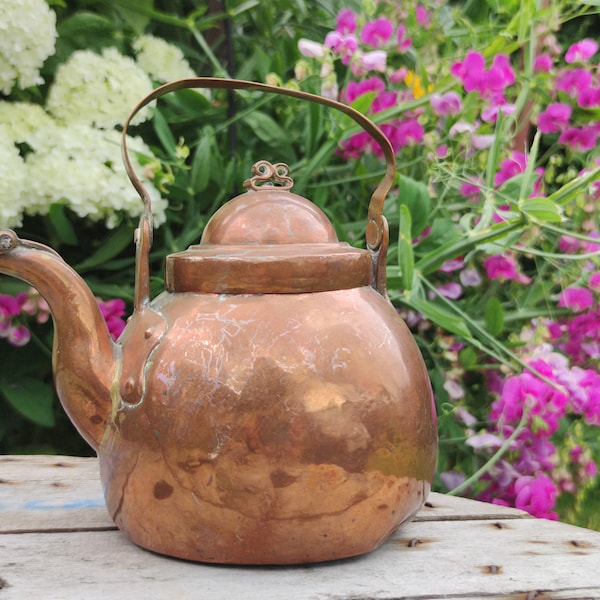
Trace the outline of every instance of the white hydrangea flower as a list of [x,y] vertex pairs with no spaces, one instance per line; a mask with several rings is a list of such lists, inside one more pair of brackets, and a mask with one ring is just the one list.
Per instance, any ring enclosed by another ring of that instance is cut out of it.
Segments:
[[[99,221],[103,220],[108,228],[113,228],[120,222],[123,212],[135,218],[143,213],[143,203],[126,175],[121,156],[120,135],[116,130],[104,131],[78,124],[66,127],[52,126],[41,128],[31,137],[29,142],[34,151],[27,155],[26,160],[28,183],[26,192],[28,199],[26,210],[28,214],[46,214],[51,203],[65,202],[79,217]],[[140,138],[128,138],[131,160],[134,167],[151,197],[156,226],[165,222],[167,202],[163,199],[146,174],[136,157],[136,153],[155,159],[151,151]]]
[[[122,125],[133,107],[145,96],[152,91],[153,86],[149,77],[132,59],[121,54],[114,48],[107,48],[100,55],[88,50],[76,51],[58,68],[47,99],[47,109],[54,116],[66,124],[84,124],[103,129],[110,129],[117,125]],[[149,107],[145,107],[135,117],[131,124],[138,124],[148,119],[151,113]]]
[[165,83],[173,80],[197,77],[185,58],[181,49],[161,38],[149,35],[143,35],[136,39],[133,44],[133,48],[136,53],[138,65],[156,82]]
[[24,194],[26,179],[26,171],[25,164],[11,138],[7,129],[0,124],[0,228],[17,227],[21,226],[24,203]]
[[16,84],[22,89],[43,83],[39,70],[47,58],[55,52],[56,28],[56,15],[49,7],[45,0],[0,0],[0,92],[8,95]]
[[0,126],[4,126],[8,136],[16,143],[20,143],[27,142],[32,134],[40,128],[51,125],[54,121],[51,116],[47,114],[43,108],[39,105],[26,102],[18,102],[0,101]]

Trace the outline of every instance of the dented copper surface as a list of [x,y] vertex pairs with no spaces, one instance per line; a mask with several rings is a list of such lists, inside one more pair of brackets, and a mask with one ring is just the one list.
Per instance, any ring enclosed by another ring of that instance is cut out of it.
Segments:
[[158,96],[181,87],[228,87],[266,91],[318,102],[347,112],[382,145],[388,169],[369,206],[366,251],[339,242],[329,221],[316,206],[290,191],[293,184],[285,165],[260,161],[242,193],[214,214],[199,244],[167,258],[164,293],[150,301],[148,260],[152,228],[150,203],[124,154],[129,176],[147,205],[137,233],[135,310],[117,344],[112,342],[93,296],[81,278],[50,249],[17,238],[13,231],[0,231],[0,271],[28,281],[49,301],[55,322],[54,377],[62,404],[83,436],[97,450],[108,510],[117,525],[134,543],[157,552],[196,561],[241,564],[290,564],[331,560],[365,553],[379,546],[423,505],[434,474],[437,446],[435,407],[426,368],[412,336],[385,294],[386,223],[381,213],[385,196],[394,180],[393,152],[384,136],[365,117],[333,101],[289,90],[234,80],[194,79],[166,84],[141,101],[131,114]]

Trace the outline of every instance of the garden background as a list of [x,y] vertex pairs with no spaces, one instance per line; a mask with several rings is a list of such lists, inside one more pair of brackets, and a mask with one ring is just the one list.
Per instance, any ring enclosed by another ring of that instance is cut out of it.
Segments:
[[[391,230],[387,292],[416,337],[430,372],[439,416],[440,450],[434,489],[524,508],[534,515],[600,529],[600,299],[599,170],[600,98],[597,0],[336,1],[332,0],[234,0],[203,2],[164,0],[4,0],[0,6],[0,227],[13,227],[21,237],[50,244],[84,277],[96,295],[114,337],[118,337],[133,300],[133,233],[143,206],[123,171],[118,134],[129,110],[154,87],[174,79],[196,76],[235,77],[305,90],[346,101],[381,125],[397,153],[398,181],[384,208]],[[163,257],[197,242],[209,217],[226,200],[239,193],[256,159],[289,163],[296,192],[311,199],[328,214],[341,240],[363,246],[368,198],[385,168],[378,148],[345,117],[323,107],[259,93],[184,90],[172,94],[138,116],[129,138],[137,169],[153,197],[156,229],[151,257],[153,294],[161,291]],[[16,279],[0,278],[0,453],[91,454],[61,409],[53,389],[51,370],[52,324],[44,301]]]

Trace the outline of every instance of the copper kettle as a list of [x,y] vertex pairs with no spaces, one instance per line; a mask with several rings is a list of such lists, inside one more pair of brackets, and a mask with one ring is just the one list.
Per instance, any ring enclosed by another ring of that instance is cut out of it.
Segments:
[[[395,178],[394,154],[386,137],[368,118],[344,104],[298,91],[238,80],[199,78],[172,82],[154,90],[134,108],[123,130],[123,155],[129,177],[146,205],[136,233],[136,278],[134,311],[120,339],[113,344],[93,295],[79,275],[50,248],[18,238],[11,230],[0,231],[0,272],[18,277],[36,287],[51,306],[55,327],[53,363],[57,394],[75,426],[98,453],[107,508],[118,527],[135,543],[150,550],[195,561],[246,564],[289,564],[332,560],[361,554],[376,548],[422,507],[431,485],[437,452],[436,418],[431,386],[417,345],[385,293],[385,271],[388,237],[382,204]],[[245,192],[220,208],[207,224],[200,243],[166,258],[165,292],[149,300],[149,253],[153,231],[150,199],[130,164],[125,137],[131,117],[154,98],[180,88],[235,88],[282,94],[336,108],[353,118],[380,144],[387,162],[386,174],[370,200],[365,251],[339,242],[331,223],[317,206],[290,191],[292,183],[285,165],[257,162]]]

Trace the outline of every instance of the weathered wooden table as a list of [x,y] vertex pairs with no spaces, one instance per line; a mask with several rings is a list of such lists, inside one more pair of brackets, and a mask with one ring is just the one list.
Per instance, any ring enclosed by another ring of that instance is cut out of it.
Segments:
[[134,546],[114,527],[105,510],[96,459],[38,456],[0,456],[0,600],[122,599],[281,600],[437,599],[534,600],[600,599],[600,533],[555,522],[534,519],[522,511],[432,493],[421,513],[378,550],[366,556],[326,564],[285,567],[242,567],[203,565],[160,556]]

